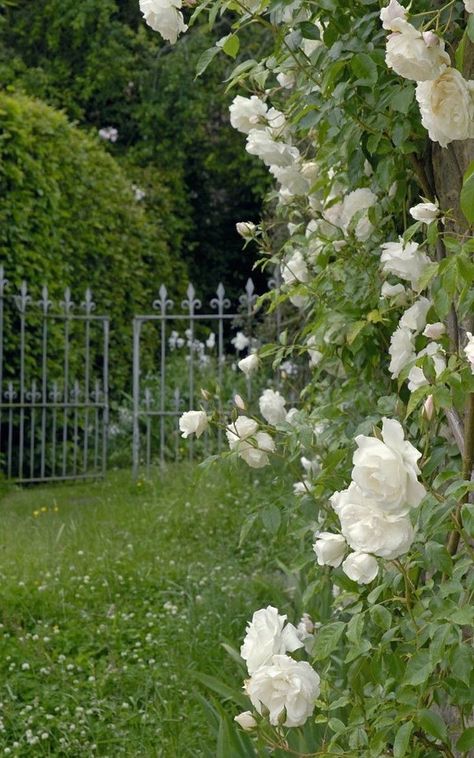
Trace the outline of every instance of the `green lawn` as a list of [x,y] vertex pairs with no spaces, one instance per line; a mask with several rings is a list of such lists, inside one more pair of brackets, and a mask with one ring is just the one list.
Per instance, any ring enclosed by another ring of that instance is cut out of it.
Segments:
[[204,472],[177,464],[161,477],[132,485],[129,472],[112,473],[105,482],[11,490],[1,499],[2,514],[0,530],[1,632],[0,754],[19,756],[167,756],[171,758],[215,756],[215,735],[200,698],[207,693],[193,677],[194,670],[220,677],[240,687],[241,673],[220,644],[224,639],[238,648],[248,619],[256,608],[281,600],[281,590],[271,588],[276,578],[266,563],[268,535],[255,525],[242,549],[238,547],[240,528],[245,514],[274,497],[270,479],[254,475],[242,466],[231,470],[220,465]]

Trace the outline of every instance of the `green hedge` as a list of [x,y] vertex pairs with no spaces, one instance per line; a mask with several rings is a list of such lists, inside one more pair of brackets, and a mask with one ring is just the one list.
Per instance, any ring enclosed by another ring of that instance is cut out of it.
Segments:
[[[47,284],[53,297],[58,299],[67,284],[78,299],[89,285],[100,312],[108,312],[112,317],[112,383],[127,390],[131,355],[131,319],[134,312],[149,306],[161,282],[176,282],[182,286],[186,278],[184,267],[169,253],[167,225],[168,205],[167,191],[164,185],[160,204],[162,215],[146,210],[145,204],[135,201],[131,180],[97,139],[84,134],[60,113],[41,102],[22,95],[0,93],[0,257],[13,289],[24,278],[35,284],[38,298],[40,284]],[[16,362],[13,357],[9,367],[14,373]],[[159,186],[159,177],[154,175],[154,187]]]

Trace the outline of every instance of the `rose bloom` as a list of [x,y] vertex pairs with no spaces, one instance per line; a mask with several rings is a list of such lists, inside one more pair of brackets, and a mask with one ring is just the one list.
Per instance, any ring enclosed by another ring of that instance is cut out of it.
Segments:
[[386,44],[386,54],[385,58],[387,66],[404,78],[419,82],[436,79],[450,64],[450,59],[444,48],[444,41],[432,33],[423,34],[405,20],[399,19],[396,24],[398,30],[388,36]]
[[256,434],[258,428],[258,424],[255,420],[243,415],[237,418],[234,422],[227,426],[226,434],[230,449],[235,450],[242,441]]
[[234,717],[234,721],[245,731],[251,731],[257,727],[257,723],[256,720],[250,711],[246,711],[241,713]]
[[248,378],[251,374],[258,369],[259,363],[258,355],[256,353],[252,353],[244,358],[240,360],[237,364],[239,368]]
[[416,86],[416,97],[420,108],[422,124],[427,129],[430,139],[445,147],[454,140],[464,140],[474,137],[474,105],[473,94],[474,82],[465,80],[459,71],[449,68],[433,81],[421,82]]
[[419,250],[418,244],[414,242],[410,242],[405,245],[401,237],[399,242],[390,242],[386,243],[381,246],[382,252],[381,258],[382,268],[385,273],[391,273],[402,279],[409,281],[413,289],[417,290],[419,281],[430,261],[427,255]]
[[441,322],[434,322],[436,323],[427,324],[422,334],[430,339],[437,339],[445,333],[446,329],[445,325]]
[[382,428],[382,441],[374,437],[358,435],[355,440],[358,447],[353,456],[352,478],[366,497],[375,501],[385,514],[402,516],[407,514],[410,508],[418,506],[426,493],[424,486],[417,479],[420,472],[417,462],[422,454],[409,442],[405,440],[402,426],[398,421],[384,417]]
[[409,212],[412,217],[416,220],[424,223],[429,224],[436,220],[439,215],[439,206],[437,200],[435,203],[427,202],[420,203],[410,208]]
[[244,440],[239,443],[238,450],[239,455],[251,468],[262,468],[270,463],[268,453],[275,452],[275,444],[271,436],[265,432],[258,432],[249,440]]
[[289,166],[300,158],[299,149],[286,143],[277,141],[273,137],[269,128],[262,130],[256,129],[252,129],[249,133],[247,138],[246,149],[249,154],[258,156],[267,166]]
[[290,200],[294,196],[301,195],[305,195],[309,192],[310,185],[309,181],[304,177],[301,171],[301,165],[296,163],[287,167],[270,166],[270,172],[277,180],[281,184],[281,189],[287,196]]
[[182,414],[179,420],[179,428],[182,433],[181,437],[186,438],[192,434],[196,434],[197,439],[208,429],[208,420],[205,412],[201,411],[189,411]]
[[245,134],[247,134],[253,129],[265,128],[266,124],[265,118],[269,107],[258,97],[254,95],[249,98],[237,95],[229,106],[230,120],[232,127]]
[[302,254],[300,251],[296,251],[287,262],[282,265],[281,270],[282,277],[286,285],[288,285],[299,282],[304,283],[308,281],[309,277],[308,269]]
[[328,565],[334,567],[338,567],[342,562],[346,549],[346,541],[342,535],[335,534],[328,532],[319,532],[315,534],[316,541],[312,547],[317,557],[317,563],[321,566]]
[[380,17],[384,29],[392,31],[398,31],[400,21],[406,21],[406,9],[396,0],[391,0],[388,6],[387,6],[380,11]]
[[359,553],[355,552],[350,554],[343,563],[342,568],[345,574],[352,580],[360,584],[368,584],[374,580],[378,573],[378,564],[376,559],[372,556],[365,553]]
[[256,231],[256,225],[252,222],[236,222],[236,230],[238,234],[247,240],[252,238]]
[[266,388],[259,399],[259,405],[260,411],[264,419],[271,425],[276,425],[284,422],[286,418],[286,412],[285,410],[286,400],[278,391],[274,391]]
[[474,0],[464,0],[464,4],[466,12],[470,13],[474,13]]
[[342,533],[348,544],[355,552],[372,553],[380,557],[391,560],[407,553],[414,539],[414,530],[408,517],[392,517],[385,515],[374,502],[369,507],[370,502],[363,498],[361,502],[346,506],[340,510],[339,515]]
[[472,333],[467,331],[466,334],[468,341],[463,350],[464,354],[471,365],[471,369],[474,374],[474,337]]
[[231,341],[237,351],[240,352],[245,349],[249,345],[250,341],[243,333],[244,332],[239,331],[236,335]]
[[389,349],[389,353],[391,360],[389,367],[392,378],[397,378],[402,370],[411,362],[415,359],[415,353],[412,330],[405,328],[399,326],[392,335]]
[[404,314],[400,320],[399,325],[401,327],[410,329],[417,334],[423,330],[426,324],[426,316],[432,304],[426,297],[420,297]]
[[248,671],[251,675],[262,666],[269,663],[273,655],[292,652],[304,646],[297,634],[296,628],[290,623],[285,624],[288,616],[280,615],[276,607],[268,606],[253,613],[252,621],[247,624],[245,638],[240,651],[241,657],[246,661]]
[[[340,218],[339,222],[346,234],[351,222],[355,215],[361,211],[365,211],[377,203],[377,197],[369,188],[358,188],[344,197],[340,213]],[[366,213],[357,222],[354,232],[357,239],[361,241],[367,241],[373,229],[373,227],[368,218]]]
[[140,0],[140,9],[144,17],[147,24],[155,31],[159,32],[163,38],[173,44],[176,42],[179,34],[186,31],[188,27],[184,22],[182,14],[179,10],[182,6],[181,0]]
[[312,713],[320,691],[320,678],[307,661],[296,661],[285,655],[274,655],[270,664],[260,667],[250,679],[245,682],[244,688],[256,710],[261,714],[263,708],[267,709],[270,724],[277,727],[284,712],[286,717],[282,725],[289,727],[295,727],[303,725]]
[[[416,357],[418,359],[429,355],[433,361],[436,378],[446,369],[445,353],[442,347],[434,341],[421,351],[419,353]],[[408,377],[408,388],[410,392],[412,392],[421,387],[429,384],[421,367],[415,365],[410,370]]]

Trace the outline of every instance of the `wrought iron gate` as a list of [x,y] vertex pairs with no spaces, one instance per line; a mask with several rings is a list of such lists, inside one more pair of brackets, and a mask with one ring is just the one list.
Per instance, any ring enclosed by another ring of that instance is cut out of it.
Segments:
[[[198,345],[203,344],[195,338],[198,330],[203,338],[206,328],[215,340],[213,362],[214,374],[217,385],[222,386],[226,357],[226,348],[232,335],[240,328],[251,334],[255,316],[256,295],[253,282],[249,279],[236,307],[232,308],[222,283],[218,285],[215,297],[209,302],[210,308],[202,312],[202,301],[198,299],[193,285],[189,284],[185,298],[181,303],[181,310],[175,308],[174,302],[169,299],[166,287],[162,285],[159,291],[159,298],[153,302],[154,313],[135,316],[133,323],[133,474],[136,479],[141,465],[148,469],[155,458],[162,465],[167,455],[176,459],[180,442],[177,419],[184,410],[192,409],[198,400],[202,403],[204,398],[196,396],[196,374],[202,355]],[[144,332],[147,328],[152,330],[154,343],[158,346],[159,367],[154,375],[146,375],[141,364],[141,346]],[[173,338],[187,353],[187,372],[183,375],[170,377],[170,355]],[[186,445],[188,455],[192,458],[194,443],[191,438]],[[220,449],[222,432],[218,433],[217,444]],[[250,394],[250,382],[247,386],[247,398]],[[218,394],[218,405],[223,402]],[[186,332],[175,331],[184,327]],[[208,449],[207,438],[204,444]]]
[[109,321],[108,316],[96,315],[90,290],[86,291],[84,300],[78,306],[73,302],[68,287],[61,302],[53,303],[49,298],[48,288],[43,287],[40,298],[36,301],[28,290],[27,282],[23,282],[18,293],[12,293],[0,265],[0,458],[3,472],[8,478],[22,483],[55,480],[94,478],[104,474],[106,466],[109,410],[108,383]]

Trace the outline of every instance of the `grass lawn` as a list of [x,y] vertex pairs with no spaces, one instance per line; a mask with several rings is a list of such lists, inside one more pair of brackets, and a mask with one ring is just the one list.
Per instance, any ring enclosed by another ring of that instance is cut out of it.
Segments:
[[204,471],[177,464],[160,477],[133,485],[128,471],[111,473],[105,482],[9,490],[1,499],[0,552],[1,610],[0,755],[27,756],[165,756],[170,758],[216,756],[214,732],[200,697],[208,693],[193,677],[194,670],[219,677],[238,687],[242,676],[220,643],[224,640],[238,648],[247,622],[254,610],[282,598],[266,559],[269,536],[256,523],[242,548],[238,547],[241,524],[245,515],[276,496],[270,479],[240,466],[234,470],[220,465]]

